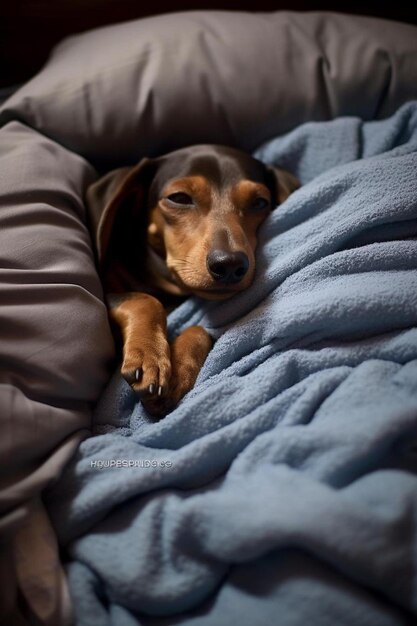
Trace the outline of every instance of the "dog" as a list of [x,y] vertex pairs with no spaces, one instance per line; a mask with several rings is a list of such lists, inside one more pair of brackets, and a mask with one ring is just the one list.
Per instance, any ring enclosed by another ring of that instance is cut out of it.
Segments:
[[275,206],[280,204],[300,185],[295,177],[284,170],[267,166],[243,151],[230,147],[214,145],[196,145],[177,150],[156,158],[144,158],[135,167],[126,167],[110,172],[87,189],[86,199],[98,264],[113,328],[123,344],[122,375],[138,395],[148,413],[158,418],[170,412],[193,386],[200,370],[212,346],[212,339],[205,329],[199,326],[189,327],[170,344],[167,337],[166,312],[190,295],[212,300],[225,300],[247,288],[253,282],[258,229]]

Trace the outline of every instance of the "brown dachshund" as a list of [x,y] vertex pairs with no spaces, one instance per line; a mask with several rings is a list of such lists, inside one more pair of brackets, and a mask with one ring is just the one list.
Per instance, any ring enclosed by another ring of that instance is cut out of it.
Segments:
[[154,416],[161,416],[173,409],[187,391],[191,389],[212,345],[212,339],[202,327],[194,326],[187,329],[170,344],[167,338],[166,310],[192,294],[207,299],[224,300],[247,288],[253,281],[258,228],[273,208],[284,201],[299,185],[293,175],[278,169],[269,167],[245,153],[232,148],[212,145],[199,145],[178,150],[154,159],[143,159],[134,167],[121,168],[106,175],[88,189],[87,200],[96,247],[97,257],[112,321],[119,331],[123,344],[122,375],[139,395],[147,411]]

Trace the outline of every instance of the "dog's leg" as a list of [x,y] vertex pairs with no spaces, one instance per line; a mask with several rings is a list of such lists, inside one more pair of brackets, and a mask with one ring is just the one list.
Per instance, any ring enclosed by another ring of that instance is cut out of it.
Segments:
[[110,316],[120,329],[123,342],[123,360],[121,371],[124,377],[141,398],[162,398],[167,392],[171,372],[170,349],[166,335],[166,316],[163,306],[156,298],[144,293],[130,293],[114,299],[110,298]]
[[199,373],[213,345],[213,340],[206,330],[200,326],[192,326],[183,331],[174,341],[171,345],[171,362],[172,370],[169,388],[169,398],[176,405],[186,393],[192,389]]
[[161,398],[144,398],[143,403],[147,411],[152,415],[157,417],[161,417],[173,410],[185,394],[192,389],[199,373],[213,344],[213,340],[204,328],[197,326],[192,326],[181,333],[171,344],[171,375],[168,392]]

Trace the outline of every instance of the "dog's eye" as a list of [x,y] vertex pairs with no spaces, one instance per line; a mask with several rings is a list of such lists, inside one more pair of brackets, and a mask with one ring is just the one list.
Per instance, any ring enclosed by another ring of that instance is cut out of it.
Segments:
[[265,198],[261,197],[257,197],[251,204],[251,208],[255,210],[261,210],[265,209],[270,205],[269,201]]
[[183,192],[177,192],[169,195],[167,198],[169,201],[175,204],[182,205],[191,205],[193,204],[193,200],[191,196]]

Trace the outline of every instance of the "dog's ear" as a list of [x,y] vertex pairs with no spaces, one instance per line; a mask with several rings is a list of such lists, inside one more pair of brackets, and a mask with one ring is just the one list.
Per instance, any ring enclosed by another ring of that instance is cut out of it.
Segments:
[[271,177],[274,201],[279,205],[284,202],[294,191],[300,187],[300,183],[294,175],[287,171],[276,167],[268,167],[268,171]]
[[[118,241],[122,236],[125,240],[130,232],[129,226],[134,214],[140,213],[146,203],[147,190],[155,172],[156,166],[155,160],[144,158],[135,167],[126,167],[111,171],[88,188],[86,195],[86,202],[90,226],[94,241],[98,263],[102,266],[109,248],[118,245]],[[121,247],[126,246],[126,241],[120,243]]]

